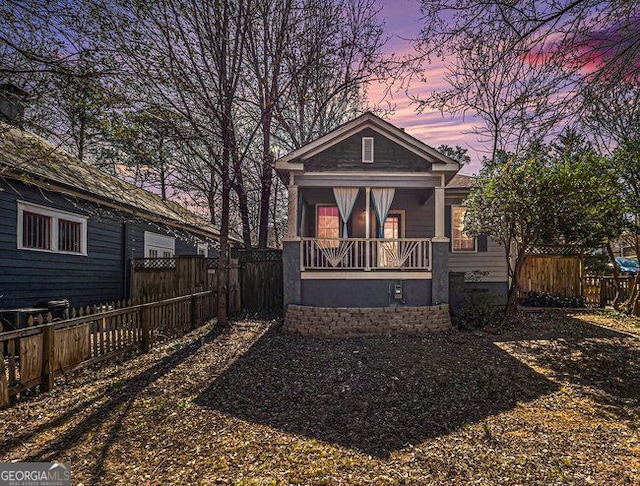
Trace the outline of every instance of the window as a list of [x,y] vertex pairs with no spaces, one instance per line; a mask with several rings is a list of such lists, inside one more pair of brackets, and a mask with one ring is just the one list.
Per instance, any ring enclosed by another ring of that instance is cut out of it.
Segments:
[[208,249],[209,245],[206,243],[198,243],[197,246],[197,254],[206,257],[208,257]]
[[397,240],[404,237],[402,229],[402,220],[405,212],[390,212],[385,220],[383,229],[384,241],[380,242],[378,248],[378,266],[391,268],[397,267],[400,258],[401,242],[397,241],[385,241],[387,240]]
[[452,251],[457,252],[472,252],[476,251],[476,239],[465,234],[464,229],[464,219],[466,211],[466,207],[462,206],[452,206]]
[[81,237],[82,227],[81,223],[75,221],[71,221],[63,219],[58,219],[58,249],[62,251],[79,253],[81,250]]
[[145,258],[172,258],[175,254],[175,238],[163,235],[145,231],[144,236],[144,252]]
[[400,224],[401,218],[400,214],[389,214],[386,219],[384,225],[384,239],[396,239],[400,238]]
[[87,255],[87,219],[80,216],[21,201],[18,201],[17,240],[17,249]]
[[28,211],[23,211],[23,224],[22,245],[24,249],[30,249],[51,250],[51,240],[50,236],[51,230],[51,218],[46,216]]
[[337,206],[317,206],[317,225],[316,238],[340,238],[340,218]]
[[374,137],[362,137],[362,163],[374,163]]

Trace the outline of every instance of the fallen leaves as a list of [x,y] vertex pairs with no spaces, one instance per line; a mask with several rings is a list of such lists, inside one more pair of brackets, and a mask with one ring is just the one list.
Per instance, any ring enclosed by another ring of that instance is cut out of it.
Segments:
[[422,338],[380,338],[345,340],[317,340],[281,335],[276,322],[242,321],[225,328],[204,327],[183,338],[128,361],[77,373],[49,394],[34,396],[0,413],[0,425],[6,433],[0,440],[0,460],[70,460],[75,484],[439,484],[638,484],[640,480],[638,332],[634,322],[601,314],[527,314],[495,332],[462,333],[454,331]]

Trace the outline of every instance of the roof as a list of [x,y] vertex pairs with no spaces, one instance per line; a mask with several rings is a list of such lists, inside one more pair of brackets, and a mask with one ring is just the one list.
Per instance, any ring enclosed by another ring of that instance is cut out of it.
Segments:
[[121,180],[83,162],[32,133],[1,123],[0,128],[0,173],[4,177],[20,179],[59,192],[72,194],[80,198],[112,206],[122,210],[126,210],[150,220],[181,228],[211,239],[219,239],[219,231],[204,218],[192,212],[175,202],[163,199],[158,195]]
[[366,113],[344,124],[325,135],[288,154],[276,161],[276,169],[283,170],[303,171],[305,160],[331,147],[366,128],[372,129],[428,161],[432,164],[432,170],[439,170],[449,172],[456,172],[460,167],[458,162],[405,132],[401,129],[370,112]]
[[475,177],[458,174],[456,174],[446,186],[447,189],[470,189],[475,181],[476,179]]

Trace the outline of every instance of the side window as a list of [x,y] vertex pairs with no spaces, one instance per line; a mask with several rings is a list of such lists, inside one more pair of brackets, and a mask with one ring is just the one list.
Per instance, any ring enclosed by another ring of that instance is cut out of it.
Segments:
[[452,231],[452,252],[473,252],[477,251],[476,242],[476,238],[468,236],[465,232],[464,227],[464,219],[467,207],[458,205],[459,206],[453,205],[451,207],[452,215],[451,213]]
[[160,257],[165,258],[172,258],[175,254],[175,238],[150,232],[145,231],[144,236],[144,252],[145,258],[156,258]]
[[87,218],[74,214],[29,203],[18,201],[17,206],[17,245],[18,249],[70,254],[87,255]]

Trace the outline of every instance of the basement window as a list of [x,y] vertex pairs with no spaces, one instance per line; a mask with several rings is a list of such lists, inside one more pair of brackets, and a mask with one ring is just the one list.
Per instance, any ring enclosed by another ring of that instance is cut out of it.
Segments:
[[17,207],[17,249],[70,254],[87,255],[87,218],[73,214],[18,200]]
[[362,137],[362,163],[374,163],[374,137]]

